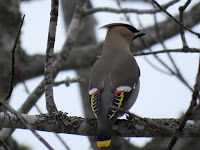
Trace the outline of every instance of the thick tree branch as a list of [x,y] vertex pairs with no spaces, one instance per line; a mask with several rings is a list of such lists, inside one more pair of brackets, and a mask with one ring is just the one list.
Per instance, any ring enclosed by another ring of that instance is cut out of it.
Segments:
[[[166,132],[166,130],[162,130],[162,128],[156,128],[139,119],[136,118],[132,120],[117,120],[117,121],[113,128],[113,136],[123,136],[128,137],[126,136],[135,137],[169,137],[173,136],[182,137],[200,137],[200,132],[196,132],[200,130],[200,121],[198,120],[192,121],[194,120],[189,120],[186,125],[182,133],[176,133],[173,131],[177,128],[180,121],[179,119],[150,119],[146,118],[146,120],[153,122],[159,126],[169,129],[170,132]],[[86,119],[84,118],[67,116],[65,113],[59,112],[55,122],[51,124],[52,118],[47,114],[42,114],[38,116],[30,115],[22,115],[26,120],[33,128],[37,130],[53,132],[60,133],[65,133],[82,135],[91,136],[96,136],[96,119]],[[0,127],[13,128],[17,128],[26,129],[25,125],[24,125],[18,120],[16,116],[9,113],[0,113]]]

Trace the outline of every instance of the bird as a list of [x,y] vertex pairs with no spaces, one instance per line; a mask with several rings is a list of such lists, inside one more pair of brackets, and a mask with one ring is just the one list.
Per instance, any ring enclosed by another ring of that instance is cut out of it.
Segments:
[[89,80],[89,89],[88,91],[90,99],[90,104],[93,111],[97,120],[97,147],[107,147],[111,144],[112,128],[118,117],[123,114],[110,106],[113,106],[117,108],[121,108],[125,110],[129,110],[135,102],[139,92],[140,83],[139,79],[140,75],[140,70],[138,65],[130,50],[130,46],[133,40],[146,34],[145,33],[128,24],[122,23],[111,23],[104,26],[100,28],[107,28],[107,34],[104,42],[102,54],[98,60],[94,64],[92,68]]

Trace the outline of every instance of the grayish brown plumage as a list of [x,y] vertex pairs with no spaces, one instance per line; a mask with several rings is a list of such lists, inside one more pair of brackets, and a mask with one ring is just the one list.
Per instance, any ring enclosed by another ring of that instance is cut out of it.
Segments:
[[130,46],[132,41],[136,38],[145,34],[136,29],[130,25],[121,23],[112,23],[114,24],[109,24],[102,27],[108,29],[106,37],[103,48],[103,51],[101,56],[95,63],[92,69],[90,78],[89,87],[89,92],[92,110],[93,110],[97,118],[97,130],[98,134],[97,139],[97,147],[106,147],[110,145],[112,132],[112,126],[120,114],[114,110],[109,107],[113,104],[115,107],[122,108],[128,110],[134,103],[137,97],[139,90],[139,81],[140,71],[135,59],[130,51]]

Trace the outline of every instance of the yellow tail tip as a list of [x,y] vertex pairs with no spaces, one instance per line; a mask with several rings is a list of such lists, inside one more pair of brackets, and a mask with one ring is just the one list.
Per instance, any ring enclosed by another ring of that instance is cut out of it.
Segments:
[[111,141],[111,139],[103,141],[97,141],[97,146],[100,147],[108,147],[110,145]]

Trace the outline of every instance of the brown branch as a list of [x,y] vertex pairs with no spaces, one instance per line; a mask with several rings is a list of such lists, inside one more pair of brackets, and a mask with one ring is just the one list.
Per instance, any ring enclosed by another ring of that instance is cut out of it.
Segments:
[[[156,14],[154,14],[154,18],[155,30],[158,42],[158,44],[159,42],[165,51],[167,49],[160,34],[160,32],[157,20]],[[177,74],[180,74],[182,76],[174,60],[171,55],[172,54],[167,53],[167,55],[173,65],[177,72]],[[154,3],[152,2],[151,2],[154,8],[156,7]]]
[[45,139],[40,136],[32,127],[21,114],[12,108],[8,103],[8,102],[3,99],[0,99],[0,103],[3,104],[4,107],[12,113],[16,115],[20,122],[22,122],[26,127],[26,128],[30,129],[33,134],[45,145],[48,149],[53,150],[54,150]]
[[69,86],[71,82],[72,83],[77,82],[82,83],[86,83],[86,79],[81,78],[79,77],[73,78],[71,79],[67,77],[65,80],[60,81],[56,81],[52,84],[55,86],[59,86],[61,84],[66,84],[64,85]]
[[[173,75],[175,75],[175,73],[162,59],[158,56],[154,54],[153,53],[153,57],[163,66]],[[150,52],[154,52],[153,51],[150,46],[148,42],[141,37],[140,39],[141,43],[142,43],[148,48]],[[137,18],[141,28],[144,28],[138,16]],[[149,37],[152,38],[151,34],[145,34]],[[157,38],[155,38],[154,41],[157,41],[155,39]],[[143,31],[146,32],[146,30]]]
[[[199,95],[200,85],[200,56],[199,59],[199,63],[198,72],[196,78],[196,82],[194,86],[193,94],[192,95],[192,99],[189,107],[185,114],[182,118],[179,124],[179,126],[177,130],[177,133],[181,133],[182,132],[185,125],[187,121],[191,115],[193,110],[197,103],[196,101]],[[176,142],[178,138],[175,136],[173,136],[168,146],[167,150],[171,150],[176,143]]]
[[[100,7],[98,8],[92,8],[84,10],[84,15],[88,15],[98,12],[103,12],[118,13],[129,13],[144,14],[153,14],[163,11],[157,8],[155,9],[141,10],[129,8],[118,9],[106,7]],[[172,0],[174,1],[171,1],[168,3],[161,6],[166,9],[179,1],[181,0]]]
[[5,148],[5,150],[11,150],[9,146],[10,145],[8,145],[3,141],[0,140],[0,145],[4,147],[2,148]]
[[114,106],[111,106],[109,107],[119,112],[125,113],[129,115],[128,117],[127,115],[127,119],[132,120],[134,120],[136,118],[141,119],[139,120],[145,123],[151,127],[156,128],[163,131],[164,132],[172,134],[175,134],[172,132],[174,132],[173,130],[169,130],[169,129],[163,126],[161,126],[157,123],[153,121],[150,120],[152,119],[143,118],[133,113],[131,113],[128,111],[122,108],[118,108]]
[[[187,0],[187,1],[184,5],[179,7],[179,11],[180,21],[183,25],[184,24],[183,17],[183,13],[189,4],[190,4],[191,0]],[[188,48],[187,42],[185,36],[184,28],[182,25],[180,28],[181,37],[183,45],[183,48]]]
[[[174,75],[170,72],[168,72],[162,69],[161,69],[151,62],[148,58],[144,56],[144,59],[150,66],[158,71],[167,75]],[[138,56],[139,56],[139,55],[138,54]]]
[[[169,137],[173,136],[182,137],[200,137],[200,132],[196,132],[200,129],[200,120],[189,120],[184,128],[184,131],[179,134],[174,132],[178,125],[181,119],[165,118],[160,118],[156,119],[144,118],[152,123],[158,125],[159,127],[152,126],[145,122],[137,118],[133,118],[128,120],[126,119],[118,119],[113,127],[113,136],[128,137]],[[31,124],[34,129],[39,130],[52,132],[59,133],[65,133],[79,135],[92,136],[96,136],[97,132],[96,127],[96,119],[89,119],[73,116],[67,116],[66,113],[59,112],[54,123],[49,123],[53,119],[47,114],[34,115],[30,115],[22,114],[22,115],[27,121],[27,122]],[[18,118],[14,115],[9,113],[0,113],[0,122],[1,126],[8,128],[15,128],[26,129],[27,127],[20,122]],[[163,128],[167,128],[167,130],[163,130]],[[165,131],[169,130],[169,132]]]
[[4,98],[7,102],[10,97],[12,93],[14,84],[15,69],[15,52],[19,37],[21,29],[25,16],[24,14],[23,16],[19,26],[16,37],[12,50],[12,54],[11,67],[11,76],[9,86],[8,92]]
[[[21,72],[19,70],[19,75],[21,82],[22,82],[25,89],[28,95],[30,95],[30,92],[27,86],[23,76]],[[71,150],[70,149],[62,138],[61,136],[56,133],[54,133],[54,134],[63,145],[67,150]],[[40,108],[39,108],[37,104],[35,104],[35,107],[37,111],[41,114],[42,112]]]
[[195,35],[199,38],[200,38],[200,34],[193,31],[187,27],[185,26],[175,18],[168,12],[167,12],[165,8],[164,8],[160,5],[156,2],[158,1],[152,0],[157,7],[161,9],[159,10],[161,10],[171,18],[177,23],[184,28],[190,32]]
[[[177,71],[175,71],[168,66],[164,61],[160,59],[157,55],[153,54],[154,57],[167,69],[168,69],[171,74],[176,76],[188,89],[192,91],[192,88],[184,78],[181,74],[174,61],[172,57],[170,56],[172,55],[167,54],[169,58],[176,70]],[[150,47],[148,43],[144,40],[142,39],[144,38],[140,38],[141,42],[145,44],[143,45],[147,45],[149,50],[152,52],[153,52]],[[139,19],[138,20],[139,21],[141,28],[142,26],[142,25]],[[151,34],[147,34],[148,36],[152,38]]]
[[[123,9],[121,5],[120,0],[116,0],[116,2],[120,10],[122,10]],[[129,17],[127,13],[123,13],[125,17],[128,22],[131,22]]]
[[141,52],[133,53],[134,56],[140,56],[149,55],[156,54],[171,53],[200,53],[200,49],[194,48],[189,48],[185,49],[181,48],[182,49],[168,49],[156,51],[146,52]]

